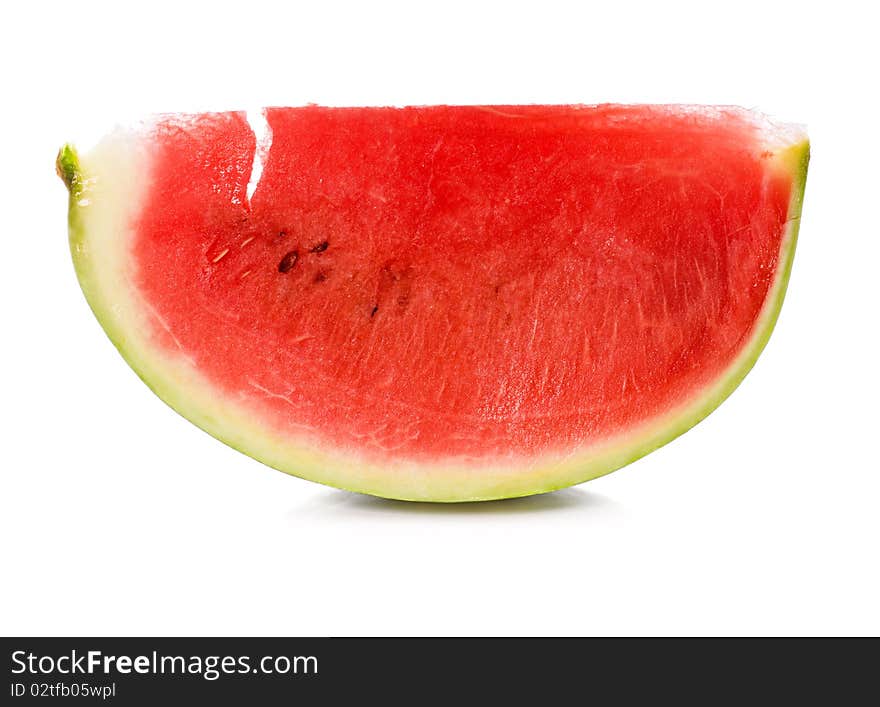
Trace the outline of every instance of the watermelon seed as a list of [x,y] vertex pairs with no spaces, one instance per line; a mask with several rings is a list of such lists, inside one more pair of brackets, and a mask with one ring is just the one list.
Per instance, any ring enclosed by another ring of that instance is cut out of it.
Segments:
[[215,263],[219,262],[229,251],[228,247],[222,251],[214,258],[212,262]]
[[279,238],[283,238],[287,236],[287,232],[285,229],[281,229],[278,234]]
[[240,244],[240,248],[244,247],[252,241],[254,240],[254,236],[251,236],[246,239]]
[[295,266],[299,256],[298,250],[294,250],[287,253],[281,260],[278,266],[279,273],[287,273]]
[[326,281],[328,276],[326,271],[320,271],[316,273],[313,279],[313,283],[320,283]]
[[311,248],[309,251],[311,253],[320,253],[326,251],[329,246],[329,242],[325,240]]
[[378,310],[378,304],[376,304],[372,309],[370,315],[369,315],[371,319],[372,319]]

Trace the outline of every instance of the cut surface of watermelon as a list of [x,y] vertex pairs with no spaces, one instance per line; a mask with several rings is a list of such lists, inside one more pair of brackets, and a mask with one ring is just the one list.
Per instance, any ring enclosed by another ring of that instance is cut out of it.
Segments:
[[[58,169],[70,188],[70,242],[79,281],[96,316],[130,365],[159,396],[191,421],[232,446],[278,469],[333,486],[400,499],[454,501],[512,497],[553,490],[605,474],[668,442],[711,412],[741,381],[766,343],[781,306],[794,252],[809,149],[804,131],[734,107],[608,106],[448,106],[401,108],[271,108],[264,112],[270,133],[259,143],[243,112],[164,117],[112,134],[85,156],[66,145],[59,154]],[[258,164],[262,169],[256,188],[248,184]]]

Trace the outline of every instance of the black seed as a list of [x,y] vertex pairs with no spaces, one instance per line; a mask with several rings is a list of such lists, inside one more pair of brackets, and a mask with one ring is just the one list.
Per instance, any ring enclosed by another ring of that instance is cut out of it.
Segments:
[[320,253],[325,251],[329,246],[329,242],[325,240],[318,244],[312,247],[309,252],[312,253]]
[[372,319],[378,310],[378,304],[373,307],[370,314],[370,318]]
[[296,265],[299,255],[297,250],[294,250],[287,253],[280,261],[278,267],[279,272],[284,273],[288,272]]
[[326,281],[328,276],[325,271],[320,271],[314,276],[313,281],[315,283],[320,283]]
[[287,230],[283,229],[281,230],[280,230],[278,234],[279,238],[283,238],[287,236]]

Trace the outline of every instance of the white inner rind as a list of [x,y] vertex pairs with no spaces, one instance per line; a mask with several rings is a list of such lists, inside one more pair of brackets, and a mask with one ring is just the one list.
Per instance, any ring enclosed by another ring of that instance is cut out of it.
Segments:
[[80,284],[99,322],[130,365],[156,394],[187,419],[229,445],[281,471],[336,487],[392,498],[429,501],[467,501],[522,496],[554,490],[592,479],[624,466],[683,433],[715,409],[741,381],[765,345],[779,312],[790,270],[798,228],[808,148],[802,129],[773,126],[766,134],[768,147],[775,150],[774,163],[794,176],[795,182],[776,276],[749,341],[722,376],[682,406],[599,445],[584,446],[567,454],[480,462],[450,459],[427,463],[394,458],[379,465],[360,457],[355,451],[326,447],[257,423],[253,410],[216,389],[184,351],[158,347],[150,334],[157,326],[165,329],[174,341],[174,334],[135,287],[129,247],[134,238],[133,225],[150,186],[150,150],[140,133],[118,133],[107,138],[80,161],[84,187],[76,199],[71,199],[70,244]]
[[246,120],[254,135],[256,145],[250,174],[246,189],[246,194],[248,201],[252,198],[258,186],[262,176],[264,166],[268,160],[268,156],[272,143],[272,131],[266,117],[264,108],[246,111]]

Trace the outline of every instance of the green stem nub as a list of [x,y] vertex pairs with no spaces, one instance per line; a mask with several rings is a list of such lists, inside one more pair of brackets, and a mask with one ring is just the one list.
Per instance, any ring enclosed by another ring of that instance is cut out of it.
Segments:
[[56,172],[66,185],[72,197],[78,197],[83,188],[82,179],[77,152],[73,146],[68,143],[60,148],[56,161]]

